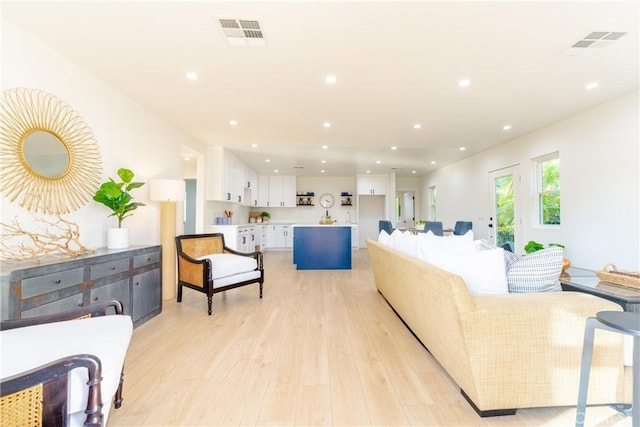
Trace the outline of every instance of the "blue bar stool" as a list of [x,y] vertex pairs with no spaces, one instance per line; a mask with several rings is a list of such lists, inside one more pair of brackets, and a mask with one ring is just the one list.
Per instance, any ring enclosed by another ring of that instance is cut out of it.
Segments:
[[596,317],[589,317],[586,322],[580,376],[580,380],[576,420],[576,427],[582,427],[584,424],[588,385],[592,358],[594,335],[596,328],[629,335],[633,336],[633,384],[632,417],[632,425],[636,426],[640,425],[640,313],[630,312],[606,311],[596,313]]

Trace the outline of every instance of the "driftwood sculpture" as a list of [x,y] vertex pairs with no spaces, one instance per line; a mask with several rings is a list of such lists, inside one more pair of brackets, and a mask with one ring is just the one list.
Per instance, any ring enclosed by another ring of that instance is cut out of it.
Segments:
[[2,229],[0,236],[0,258],[20,261],[31,260],[48,255],[60,257],[72,257],[81,255],[88,252],[92,252],[95,248],[88,248],[80,242],[79,226],[75,223],[64,218],[59,214],[46,216],[42,215],[34,216],[34,230],[26,230],[15,217],[10,223],[0,222]]

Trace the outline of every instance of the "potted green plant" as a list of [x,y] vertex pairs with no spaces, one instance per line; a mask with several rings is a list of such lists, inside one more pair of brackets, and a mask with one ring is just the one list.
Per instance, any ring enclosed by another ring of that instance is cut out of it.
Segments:
[[[524,247],[525,252],[528,254],[544,249],[544,245],[538,242],[532,240],[527,243]],[[571,262],[567,257],[563,257],[563,270],[567,269],[571,266]],[[558,243],[549,243],[548,246],[551,247],[560,247],[564,249],[566,247],[562,244]]]
[[264,211],[260,214],[262,221],[263,222],[267,222],[270,218],[270,214],[268,212]]
[[111,177],[100,186],[93,197],[93,200],[108,207],[113,212],[108,216],[113,216],[117,218],[118,222],[118,227],[107,230],[107,248],[112,249],[125,248],[129,246],[128,239],[128,229],[122,227],[122,223],[124,219],[132,215],[132,211],[146,204],[138,202],[134,202],[130,191],[143,186],[144,182],[133,182],[134,174],[131,170],[124,168],[117,169],[117,174],[121,181],[117,182]]

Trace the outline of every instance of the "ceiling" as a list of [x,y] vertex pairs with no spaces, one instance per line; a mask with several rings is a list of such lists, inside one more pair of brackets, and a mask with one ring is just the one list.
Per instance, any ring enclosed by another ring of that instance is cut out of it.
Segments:
[[[602,1],[564,2],[514,2],[280,1],[202,1],[20,2],[2,1],[2,17],[31,34],[202,143],[228,147],[261,174],[271,174],[277,168],[281,174],[341,176],[395,171],[398,176],[422,175],[551,124],[579,112],[639,88],[639,3]],[[218,19],[258,20],[264,39],[249,39],[251,46],[235,46],[246,39],[226,40]],[[586,48],[570,47],[594,31],[627,33],[614,41],[600,39]],[[195,82],[184,77],[188,71],[198,73]],[[336,84],[326,84],[325,77],[334,74]],[[468,87],[459,87],[460,79],[469,79]],[[592,90],[584,87],[593,81],[599,85]]]

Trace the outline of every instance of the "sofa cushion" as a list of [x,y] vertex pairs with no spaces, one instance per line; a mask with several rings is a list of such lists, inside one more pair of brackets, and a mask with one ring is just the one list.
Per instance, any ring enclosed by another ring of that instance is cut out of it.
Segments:
[[503,248],[497,248],[480,251],[472,251],[456,252],[445,250],[436,251],[431,254],[427,262],[459,276],[463,279],[471,295],[498,294],[504,294],[508,293],[508,289],[504,263]]
[[437,236],[430,231],[426,233],[418,233],[417,252],[416,256],[422,260],[428,262],[431,257],[436,256],[442,252],[453,253],[470,252],[476,250],[473,238],[473,232],[469,231],[465,235],[455,236]]
[[388,246],[405,254],[413,257],[417,257],[417,236],[408,231],[404,232],[397,229],[392,232],[389,241]]
[[382,244],[387,245],[389,241],[390,237],[390,236],[385,230],[381,230],[378,237],[378,242]]
[[521,256],[516,256],[513,262],[508,266],[507,273],[507,279],[509,292],[513,293],[561,291],[561,287],[559,279],[562,270],[563,258],[563,249],[559,247],[552,247],[529,254]]
[[252,257],[224,253],[222,254],[211,254],[198,258],[199,260],[206,259],[210,259],[212,266],[212,279],[217,279],[238,274],[252,271],[257,269],[257,260]]

